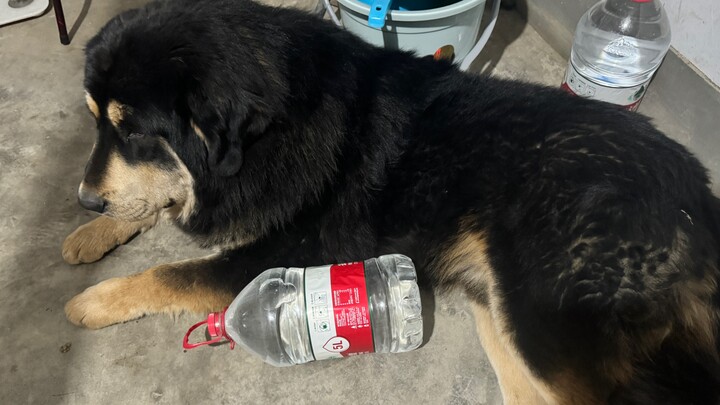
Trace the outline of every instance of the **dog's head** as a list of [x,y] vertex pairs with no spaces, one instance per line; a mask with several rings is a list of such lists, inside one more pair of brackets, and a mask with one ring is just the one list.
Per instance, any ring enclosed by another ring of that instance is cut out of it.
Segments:
[[127,221],[136,221],[152,216],[165,208],[176,207],[188,215],[192,207],[194,197],[193,177],[168,140],[166,131],[173,129],[172,123],[167,121],[162,113],[142,105],[137,107],[118,98],[93,96],[88,90],[86,101],[97,122],[98,135],[85,170],[85,175],[78,191],[79,202],[85,208]]
[[[97,121],[97,136],[78,194],[79,202],[83,207],[126,221],[140,220],[173,206],[180,218],[187,218],[195,208],[195,179],[199,176],[221,179],[236,176],[243,163],[243,143],[248,137],[263,131],[269,122],[267,111],[273,101],[266,91],[266,75],[259,77],[258,69],[244,70],[242,66],[250,60],[257,61],[250,44],[229,44],[235,49],[217,49],[217,36],[208,31],[207,21],[190,16],[187,11],[170,12],[152,6],[122,14],[109,22],[87,45],[85,81],[87,106]],[[235,60],[220,60],[218,55],[232,55]],[[220,67],[229,65],[235,71],[231,74]]]

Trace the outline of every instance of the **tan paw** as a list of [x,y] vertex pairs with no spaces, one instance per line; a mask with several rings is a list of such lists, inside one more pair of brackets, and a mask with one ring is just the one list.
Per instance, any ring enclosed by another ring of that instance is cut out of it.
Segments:
[[142,317],[144,312],[133,299],[133,293],[137,293],[137,288],[142,288],[135,283],[136,276],[120,278],[113,278],[88,288],[82,293],[75,296],[65,306],[65,312],[69,321],[76,325],[94,329],[102,328],[114,324],[124,322]]
[[119,245],[127,242],[131,237],[139,232],[143,232],[153,226],[156,219],[152,218],[148,220],[133,223],[118,221],[108,217],[101,216],[86,224],[79,227],[64,240],[62,254],[65,261],[70,264],[91,263],[102,259],[104,255]]
[[62,251],[63,259],[70,264],[91,263],[100,260],[103,256],[117,245],[114,241],[102,240],[97,234],[97,230],[90,223],[79,227],[64,240]]

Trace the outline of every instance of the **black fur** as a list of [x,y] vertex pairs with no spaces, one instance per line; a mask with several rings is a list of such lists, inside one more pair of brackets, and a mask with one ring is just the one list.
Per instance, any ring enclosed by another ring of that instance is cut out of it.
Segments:
[[[718,332],[720,245],[720,202],[709,192],[707,172],[688,151],[656,130],[644,116],[534,85],[462,74],[453,65],[371,47],[350,34],[298,11],[273,9],[239,0],[159,1],[115,17],[88,45],[85,87],[100,105],[114,98],[143,113],[134,118],[139,132],[165,138],[195,178],[196,212],[178,226],[207,246],[225,246],[224,260],[238,270],[233,274],[217,272],[206,282],[236,291],[262,270],[275,266],[301,266],[363,259],[390,251],[411,255],[425,278],[441,287],[464,287],[475,300],[487,301],[487,285],[461,285],[460,271],[439,282],[444,248],[463,231],[484,232],[501,298],[519,350],[533,371],[549,381],[560,372],[576,373],[600,399],[620,403],[718,403],[720,392]],[[714,295],[700,298],[714,312],[715,351],[685,339],[676,294],[694,283],[707,287]],[[604,362],[628,356],[634,368],[632,380],[620,385],[603,367]],[[661,346],[645,352],[639,336],[667,327]],[[191,121],[203,131],[206,143],[192,131]]]

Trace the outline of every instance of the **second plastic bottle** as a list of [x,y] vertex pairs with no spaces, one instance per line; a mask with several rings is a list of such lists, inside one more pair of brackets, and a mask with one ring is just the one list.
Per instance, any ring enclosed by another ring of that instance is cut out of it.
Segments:
[[572,94],[620,105],[630,110],[636,110],[645,93],[650,80],[660,65],[670,46],[670,24],[662,5],[658,0],[602,0],[584,14],[577,25],[569,63],[562,87]]

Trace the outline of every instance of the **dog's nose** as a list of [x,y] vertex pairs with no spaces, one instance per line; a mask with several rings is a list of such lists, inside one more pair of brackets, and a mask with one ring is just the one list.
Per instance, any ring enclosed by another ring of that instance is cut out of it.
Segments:
[[104,211],[106,205],[106,201],[94,192],[90,191],[83,187],[81,187],[78,193],[78,199],[79,203],[83,208],[101,213]]

